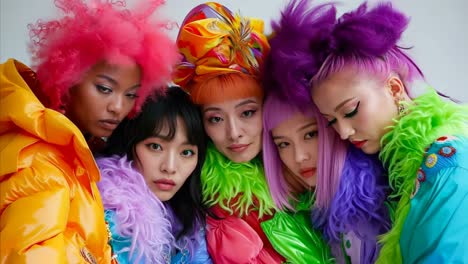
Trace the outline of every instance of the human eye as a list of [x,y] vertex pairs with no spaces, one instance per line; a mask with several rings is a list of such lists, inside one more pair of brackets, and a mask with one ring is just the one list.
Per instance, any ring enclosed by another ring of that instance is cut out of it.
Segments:
[[304,137],[304,139],[310,139],[316,137],[318,135],[318,131],[311,131],[307,133],[306,133]]
[[98,84],[94,85],[96,86],[97,90],[101,92],[101,93],[108,94],[112,93],[113,89],[112,91],[112,88],[107,87],[103,85]]
[[279,149],[283,149],[290,145],[288,142],[279,142],[277,143],[276,144],[277,148]]
[[218,123],[222,121],[222,118],[217,116],[212,116],[214,117],[209,117],[208,120],[210,123],[214,124]]
[[253,116],[256,112],[256,110],[245,110],[247,111],[243,111],[241,115],[243,117],[248,118]]
[[354,116],[358,113],[359,105],[360,105],[360,101],[359,101],[354,109],[355,110],[353,110],[350,112],[344,115],[346,119],[347,118],[350,118]]
[[337,119],[335,118],[330,120],[329,120],[327,124],[327,127],[333,126],[337,121]]
[[127,97],[131,99],[135,99],[139,97],[138,96],[136,93],[127,93],[126,96]]
[[149,149],[154,151],[158,151],[162,150],[162,146],[160,144],[156,143],[149,143],[145,145],[149,148]]
[[187,150],[183,150],[181,153],[182,156],[185,157],[191,157],[195,155],[196,154],[194,150],[190,149],[185,149]]

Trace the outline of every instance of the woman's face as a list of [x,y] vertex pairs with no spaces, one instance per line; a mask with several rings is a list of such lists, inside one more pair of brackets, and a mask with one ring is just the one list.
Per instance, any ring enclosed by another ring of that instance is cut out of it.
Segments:
[[381,147],[380,142],[384,134],[388,132],[389,126],[393,124],[393,119],[397,117],[398,113],[398,103],[405,93],[403,84],[399,78],[391,75],[387,80],[380,80],[376,77],[365,73],[359,73],[349,68],[339,72],[335,73],[312,89],[312,98],[322,114],[328,119],[330,125],[336,130],[343,140],[348,140],[358,148],[361,148],[364,153],[373,154],[379,152]]
[[299,112],[298,113],[281,123],[271,130],[271,134],[281,159],[284,165],[289,171],[290,173],[302,182],[309,188],[316,186],[316,172],[318,153],[318,132],[316,118],[306,117],[303,113]]
[[209,104],[205,104],[202,106],[204,126],[207,134],[211,139],[218,150],[228,158],[233,161],[238,163],[250,161],[258,155],[261,149],[262,143],[261,139],[262,131],[262,101],[255,97],[232,100],[219,103]]
[[141,72],[139,68],[136,64],[132,64],[123,66],[119,65],[111,65],[103,62],[97,64],[87,72],[81,82],[70,89],[70,98],[69,102],[65,107],[67,117],[81,130],[83,134],[90,134],[97,137],[108,137],[118,125],[128,114],[134,106],[137,92],[140,86]]
[[380,151],[381,147],[380,141],[385,133],[388,132],[389,126],[393,124],[393,120],[398,114],[397,106],[404,91],[404,86],[399,78],[391,76],[386,80],[382,80],[364,73],[358,74],[351,69],[346,69],[332,75],[327,79],[321,82],[312,89],[312,98],[322,114],[328,119],[329,123],[338,133],[343,140],[348,140],[358,148],[361,148],[366,154],[374,154]]
[[170,200],[179,190],[196,167],[198,160],[198,147],[189,143],[187,136],[187,131],[184,123],[179,116],[177,122],[176,132],[173,139],[167,141],[166,137],[169,133],[169,129],[168,125],[164,125],[159,136],[151,137],[144,140],[138,143],[135,148],[135,167],[143,176],[149,188],[158,199],[164,202]]

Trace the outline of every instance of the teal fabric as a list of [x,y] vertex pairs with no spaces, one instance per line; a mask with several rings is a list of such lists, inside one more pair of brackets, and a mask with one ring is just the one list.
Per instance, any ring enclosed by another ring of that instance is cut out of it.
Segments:
[[117,235],[116,227],[115,220],[116,222],[115,216],[115,212],[112,210],[105,210],[105,219],[109,226],[112,235],[111,238],[110,243],[112,250],[113,254],[117,255],[117,260],[119,264],[134,264],[132,263],[145,264],[143,257],[139,262],[135,262],[134,259],[130,260],[129,256],[130,252],[129,251],[131,244],[130,238]]
[[329,247],[323,239],[321,233],[313,228],[311,224],[311,208],[314,198],[312,193],[308,192],[303,194],[298,198],[298,202],[295,206],[296,212],[281,211],[277,211],[274,215],[272,219],[261,223],[262,228],[275,250],[287,259],[287,263],[304,263],[310,264],[317,263],[334,263]]
[[468,263],[468,139],[464,137],[454,137],[440,138],[431,145],[424,156],[417,180],[414,195],[411,201],[411,207],[404,224],[400,240],[403,263]]
[[183,249],[182,251],[178,252],[172,256],[171,260],[171,264],[182,264],[186,263],[197,264],[211,264],[212,262],[207,250],[207,248],[205,236],[205,230],[201,229],[199,233],[198,231],[199,236],[200,236],[198,240],[200,244],[198,246],[195,251],[195,253],[191,260],[189,261],[190,254],[187,249]]

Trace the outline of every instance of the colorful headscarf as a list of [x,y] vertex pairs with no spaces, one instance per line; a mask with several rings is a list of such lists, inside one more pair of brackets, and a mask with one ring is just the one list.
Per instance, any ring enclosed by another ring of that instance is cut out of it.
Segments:
[[238,14],[233,14],[229,9],[222,5],[214,2],[209,2],[200,5],[191,10],[183,22],[177,39],[177,43],[180,53],[184,56],[183,60],[177,67],[174,82],[186,89],[191,82],[201,82],[209,79],[215,76],[227,73],[242,73],[254,76],[259,76],[263,61],[269,49],[269,45],[266,37],[263,33],[263,21],[258,19],[246,18],[242,17]]

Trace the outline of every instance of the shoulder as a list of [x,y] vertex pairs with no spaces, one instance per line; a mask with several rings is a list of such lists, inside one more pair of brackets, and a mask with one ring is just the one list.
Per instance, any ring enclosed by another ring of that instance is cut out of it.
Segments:
[[426,148],[422,164],[418,172],[418,179],[423,180],[430,179],[439,172],[444,169],[457,167],[461,168],[468,169],[468,138],[461,136],[441,136],[434,141],[431,145]]

